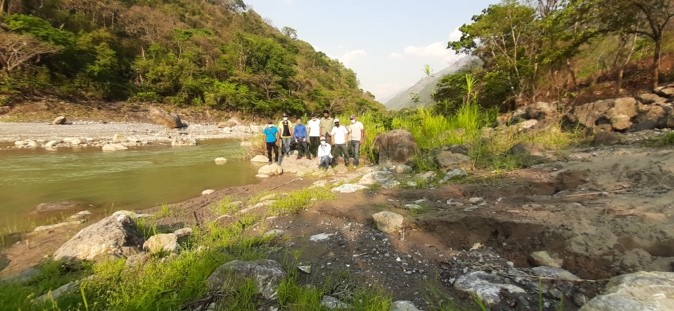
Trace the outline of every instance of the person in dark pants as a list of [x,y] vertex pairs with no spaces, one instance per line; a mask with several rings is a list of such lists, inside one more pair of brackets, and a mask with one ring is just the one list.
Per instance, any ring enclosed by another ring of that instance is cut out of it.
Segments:
[[345,166],[349,166],[349,157],[346,144],[347,140],[348,130],[345,126],[340,125],[339,119],[334,119],[334,126],[331,130],[330,135],[332,138],[333,149],[332,152],[334,153],[333,162],[333,166],[336,166],[338,158],[341,156],[343,157]]
[[359,166],[359,159],[360,147],[362,143],[365,138],[365,133],[363,124],[359,121],[357,121],[355,115],[350,115],[350,123],[351,123],[348,127],[350,135],[350,139],[349,143],[350,145],[350,149],[352,153],[353,163],[354,166]]
[[281,157],[289,156],[290,150],[290,145],[293,139],[293,128],[291,122],[290,122],[287,114],[283,113],[282,121],[279,124],[279,132],[281,139]]
[[317,117],[316,113],[312,113],[311,118],[307,123],[308,133],[310,144],[310,152],[313,157],[317,157],[318,149],[321,143],[320,142],[321,132],[320,121]]
[[278,139],[280,138],[278,128],[274,126],[271,120],[269,120],[267,125],[264,129],[263,132],[265,139],[266,146],[269,163],[270,165],[272,162],[272,149],[274,154],[274,162],[279,163],[279,149],[277,143]]
[[306,155],[308,159],[313,158],[309,151],[307,132],[306,126],[302,122],[300,117],[298,117],[293,131],[294,135],[294,140],[297,145],[298,154],[297,159],[301,159],[302,157]]

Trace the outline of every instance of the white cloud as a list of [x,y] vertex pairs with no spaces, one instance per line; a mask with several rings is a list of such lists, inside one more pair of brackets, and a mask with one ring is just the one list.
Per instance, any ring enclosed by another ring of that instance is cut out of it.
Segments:
[[366,51],[362,49],[357,49],[359,50],[350,50],[345,52],[342,56],[338,58],[343,64],[347,66],[353,61],[359,58],[365,57],[367,56],[367,52]]
[[451,33],[450,34],[448,38],[448,41],[456,41],[460,39],[462,35],[462,32],[457,28]]
[[409,46],[404,49],[404,54],[416,57],[429,57],[427,56],[436,57],[443,57],[450,53],[446,48],[446,42],[435,42],[428,45],[419,47],[417,46]]
[[390,60],[391,59],[399,59],[403,58],[403,54],[396,52],[394,52],[389,55]]

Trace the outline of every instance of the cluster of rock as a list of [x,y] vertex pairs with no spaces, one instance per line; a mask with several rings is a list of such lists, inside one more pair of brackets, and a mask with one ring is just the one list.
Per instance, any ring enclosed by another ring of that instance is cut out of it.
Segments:
[[581,127],[593,129],[599,132],[604,131],[627,132],[667,128],[674,128],[674,108],[672,104],[674,100],[674,83],[657,88],[653,93],[647,93],[636,96],[601,100],[572,107],[569,111],[565,111],[556,104],[539,102],[520,109],[510,114],[502,116],[500,120],[501,124],[509,124],[518,123],[518,127],[524,130],[545,126],[560,119],[570,128]]
[[601,282],[583,279],[557,266],[562,262],[542,251],[531,256],[544,260],[536,263],[550,265],[541,265],[531,268],[516,268],[513,263],[501,257],[490,249],[475,248],[468,251],[462,251],[442,266],[441,281],[458,290],[480,299],[491,310],[558,310],[561,305],[587,311],[632,310],[668,310],[674,307],[674,272],[641,272],[613,277],[604,288]]

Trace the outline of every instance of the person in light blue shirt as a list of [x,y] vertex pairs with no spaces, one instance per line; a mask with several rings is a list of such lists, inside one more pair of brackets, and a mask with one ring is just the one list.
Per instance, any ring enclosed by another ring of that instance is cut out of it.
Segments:
[[309,149],[307,131],[306,125],[302,124],[302,120],[299,116],[296,121],[296,124],[293,131],[294,135],[294,140],[297,146],[298,152],[297,159],[301,159],[305,154],[309,160],[312,158]]
[[277,143],[278,139],[280,138],[278,128],[274,126],[271,120],[269,120],[268,123],[264,129],[263,132],[265,139],[267,154],[269,160],[269,164],[273,163],[272,162],[272,149],[274,154],[274,162],[279,163],[279,149]]

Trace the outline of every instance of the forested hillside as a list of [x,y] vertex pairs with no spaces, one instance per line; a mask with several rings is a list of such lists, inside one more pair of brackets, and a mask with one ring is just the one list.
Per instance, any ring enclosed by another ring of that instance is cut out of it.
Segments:
[[337,112],[375,110],[384,108],[370,95],[359,89],[355,73],[298,38],[295,30],[287,27],[279,30],[268,24],[241,0],[0,0],[0,102],[8,103],[27,96],[55,96],[73,100],[136,101],[211,108],[267,115],[285,111],[291,113],[303,113],[327,108]]
[[458,28],[462,33],[461,39],[447,43],[449,49],[478,57],[485,65],[442,78],[435,93],[436,110],[443,113],[453,113],[468,95],[484,107],[497,107],[504,110],[539,100],[558,101],[569,104],[580,103],[598,98],[622,95],[654,89],[659,83],[672,81],[674,74],[672,63],[674,49],[672,27],[674,12],[674,0],[504,0],[485,9],[468,23]]

